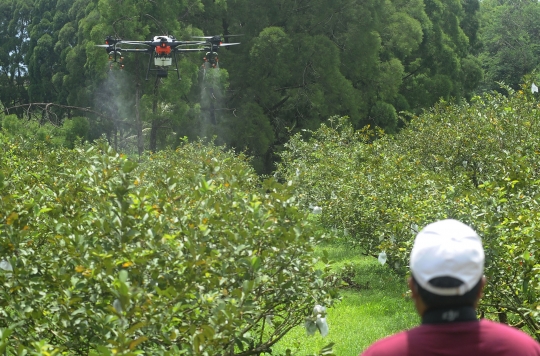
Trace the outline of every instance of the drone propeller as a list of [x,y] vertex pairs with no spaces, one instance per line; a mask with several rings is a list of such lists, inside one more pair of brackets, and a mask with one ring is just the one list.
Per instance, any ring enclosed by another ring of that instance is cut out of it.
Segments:
[[222,43],[221,42],[220,47],[223,47],[235,45],[239,45],[241,43]]

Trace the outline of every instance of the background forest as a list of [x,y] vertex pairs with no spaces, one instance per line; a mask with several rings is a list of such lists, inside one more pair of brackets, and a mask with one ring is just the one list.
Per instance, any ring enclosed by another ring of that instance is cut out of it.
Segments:
[[[522,76],[538,67],[540,5],[537,1],[469,0],[371,0],[362,2],[346,0],[233,0],[131,1],[103,0],[0,0],[0,101],[6,112],[20,119],[37,119],[40,125],[51,124],[45,136],[56,137],[63,145],[72,146],[75,139],[94,140],[104,135],[115,148],[126,153],[140,153],[178,146],[181,138],[215,137],[216,142],[249,153],[257,171],[267,173],[275,169],[277,154],[292,134],[303,129],[315,129],[331,115],[347,115],[355,127],[378,126],[393,134],[402,126],[397,115],[402,111],[417,113],[443,99],[468,100],[474,93],[498,88],[496,82],[503,81],[516,89]],[[240,34],[241,45],[222,50],[220,57],[221,68],[203,77],[200,70],[203,54],[180,55],[179,67],[182,79],[179,83],[174,76],[145,81],[147,54],[126,54],[125,70],[109,69],[106,51],[94,45],[103,43],[108,34],[132,40],[146,40],[162,33],[187,41],[195,35]],[[19,125],[12,116],[9,126]],[[40,106],[30,103],[49,103]]]

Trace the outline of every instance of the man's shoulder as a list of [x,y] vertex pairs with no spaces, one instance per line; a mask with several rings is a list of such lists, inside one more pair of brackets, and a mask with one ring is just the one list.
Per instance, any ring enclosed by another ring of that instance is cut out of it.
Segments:
[[411,331],[405,331],[384,338],[379,340],[374,343],[367,349],[362,353],[362,356],[392,355],[396,355],[397,356],[406,354],[407,346],[407,332]]
[[514,341],[520,340],[520,342],[529,343],[535,346],[540,350],[540,344],[530,336],[524,332],[508,325],[484,319],[480,320],[480,324],[483,330],[484,334],[489,335],[493,338],[502,339],[510,339]]
[[527,334],[510,326],[482,319],[480,322],[472,322],[454,323],[443,325],[422,325],[406,331],[387,337],[376,342],[363,352],[361,356],[392,355],[396,356],[405,355],[416,355],[435,354],[442,349],[453,349],[456,355],[466,354],[468,350],[475,350],[476,355],[527,355],[540,356],[540,344]]
[[530,336],[524,332],[516,328],[503,324],[487,320],[481,320],[480,323],[482,332],[481,337],[486,349],[499,350],[491,354],[510,355],[527,355],[540,356],[540,344]]

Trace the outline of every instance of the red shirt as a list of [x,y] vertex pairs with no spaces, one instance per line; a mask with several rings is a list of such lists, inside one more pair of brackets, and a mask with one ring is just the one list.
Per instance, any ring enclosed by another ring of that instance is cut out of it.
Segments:
[[424,324],[413,329],[396,334],[378,341],[365,350],[362,356],[397,356],[406,355],[411,356],[416,355],[420,356],[437,355],[482,356],[486,355],[501,356],[540,356],[540,344],[523,332],[508,326],[483,319],[479,321],[469,321],[440,324]]

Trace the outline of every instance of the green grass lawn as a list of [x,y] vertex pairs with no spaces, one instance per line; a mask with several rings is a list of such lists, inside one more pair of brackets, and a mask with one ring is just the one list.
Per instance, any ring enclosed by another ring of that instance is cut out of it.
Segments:
[[353,263],[355,276],[353,280],[364,287],[356,290],[346,289],[342,291],[343,300],[328,310],[329,333],[324,339],[318,334],[314,336],[307,336],[304,327],[297,327],[284,337],[273,349],[273,353],[278,355],[284,354],[286,349],[299,350],[298,355],[302,356],[315,353],[330,342],[335,342],[334,351],[338,356],[352,356],[360,353],[374,341],[396,332],[407,329],[419,324],[420,320],[415,311],[412,301],[405,296],[407,289],[405,278],[397,276],[386,266],[381,266],[375,258],[363,256],[359,253],[344,246],[327,245],[319,248],[326,250],[336,269],[343,267],[347,263]]

